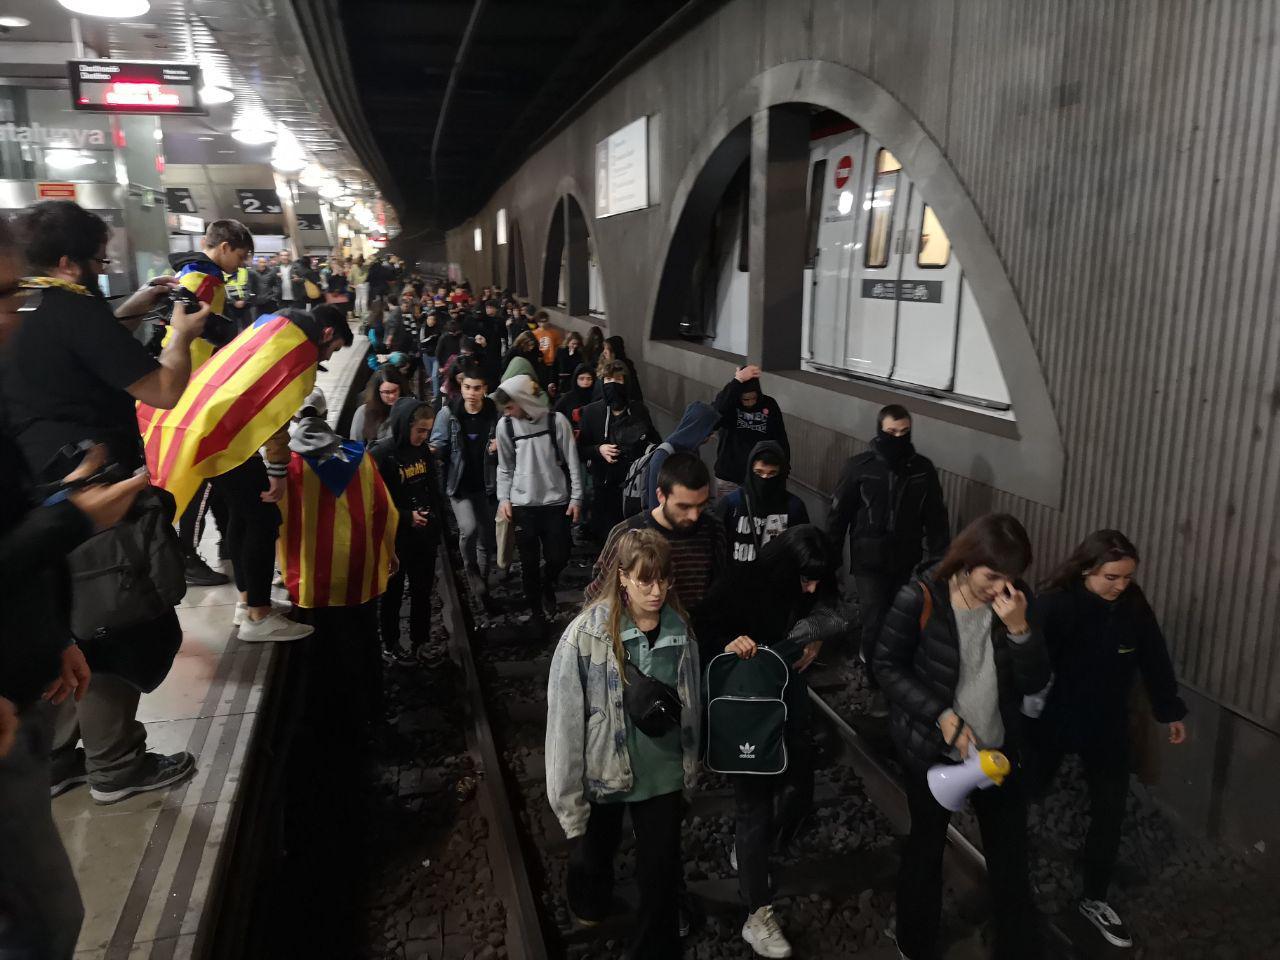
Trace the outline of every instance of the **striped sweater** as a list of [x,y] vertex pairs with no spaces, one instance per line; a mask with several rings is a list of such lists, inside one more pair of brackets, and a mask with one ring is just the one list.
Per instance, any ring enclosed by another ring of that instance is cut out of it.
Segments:
[[611,575],[617,566],[616,557],[619,538],[628,530],[652,528],[666,538],[671,548],[674,588],[678,600],[696,622],[698,609],[716,579],[728,573],[728,551],[724,528],[709,511],[704,513],[696,525],[689,531],[670,530],[654,520],[650,512],[644,511],[624,520],[612,529],[596,562],[593,580],[586,590],[586,601],[591,602],[602,592],[606,576]]

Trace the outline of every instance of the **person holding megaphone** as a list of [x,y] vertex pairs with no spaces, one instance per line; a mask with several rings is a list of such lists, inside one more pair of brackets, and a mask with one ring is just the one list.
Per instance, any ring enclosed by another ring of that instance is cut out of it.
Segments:
[[1033,560],[1029,539],[1020,521],[1008,514],[990,514],[973,521],[951,544],[941,563],[922,570],[897,594],[876,646],[872,667],[890,706],[890,731],[905,768],[911,827],[902,855],[897,892],[897,942],[905,960],[936,960],[939,955],[943,854],[951,810],[961,798],[953,792],[938,799],[929,783],[946,784],[954,778],[927,775],[938,764],[959,764],[983,750],[1000,751],[1008,765],[995,752],[980,756],[975,768],[989,773],[969,780],[973,787],[997,779],[1001,785],[969,793],[979,824],[993,892],[996,959],[1035,960],[1043,955],[1036,909],[1029,893],[1026,800],[1018,765],[1022,739],[1020,707],[1023,697],[1040,691],[1049,680],[1050,668],[1044,641],[1028,616],[1027,588],[1019,579]]

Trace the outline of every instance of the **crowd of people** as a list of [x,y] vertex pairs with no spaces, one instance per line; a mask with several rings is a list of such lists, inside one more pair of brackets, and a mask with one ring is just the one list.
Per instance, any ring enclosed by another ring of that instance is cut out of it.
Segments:
[[[936,469],[913,445],[911,412],[898,404],[881,409],[871,445],[848,462],[820,526],[788,484],[791,456],[783,411],[752,364],[739,368],[711,402],[693,401],[664,437],[645,403],[640,374],[621,337],[559,330],[546,312],[502,290],[427,278],[390,259],[329,263],[253,258],[253,236],[235,220],[211,223],[199,254],[175,256],[174,275],[155,279],[113,310],[95,281],[106,265],[107,225],[72,202],[45,201],[0,234],[0,572],[12,589],[0,617],[0,955],[63,957],[73,953],[83,907],[50,812],[49,797],[85,783],[100,804],[180,783],[196,769],[193,755],[149,753],[137,703],[166,677],[182,633],[163,583],[128,622],[109,621],[78,573],[86,545],[113,531],[142,529],[141,513],[163,517],[141,546],[175,562],[191,585],[227,582],[198,552],[206,510],[214,518],[238,593],[238,637],[247,643],[304,640],[314,629],[295,608],[378,603],[377,629],[387,662],[413,666],[428,639],[437,560],[454,516],[465,576],[481,604],[496,610],[491,584],[517,561],[530,640],[552,643],[545,758],[548,801],[572,844],[567,896],[576,923],[595,925],[607,914],[625,813],[635,834],[640,901],[627,955],[675,958],[689,923],[680,845],[688,791],[705,768],[730,775],[737,823],[732,858],[746,915],[741,937],[761,957],[790,957],[769,862],[802,832],[813,795],[813,747],[805,674],[818,661],[853,660],[878,691],[869,712],[886,718],[905,773],[911,820],[898,878],[897,943],[903,958],[929,960],[939,955],[943,850],[950,814],[929,791],[927,770],[997,748],[1013,765],[1002,786],[973,795],[995,901],[995,956],[1027,960],[1044,951],[1028,880],[1027,804],[1047,790],[1068,753],[1082,757],[1092,803],[1079,910],[1117,947],[1132,942],[1109,899],[1128,785],[1130,692],[1139,674],[1173,743],[1187,735],[1165,640],[1135,579],[1139,552],[1118,530],[1092,532],[1035,593],[1024,579],[1033,559],[1027,533],[1014,516],[977,517],[955,536]],[[306,356],[293,408],[254,405],[255,391],[240,389],[227,411],[248,405],[243,449],[215,473],[167,483],[182,444],[151,439],[166,410],[198,424],[197,399],[237,385],[228,355],[247,357],[278,332]],[[342,583],[330,582],[292,532],[322,498],[374,529],[372,554],[350,562]],[[315,367],[352,340],[355,320],[368,344],[369,381],[345,438],[334,432],[312,387]],[[597,554],[581,612],[556,636],[557,588],[576,541]],[[272,598],[278,568],[292,603]],[[185,296],[220,285],[223,300]],[[159,317],[160,337],[134,335]]]

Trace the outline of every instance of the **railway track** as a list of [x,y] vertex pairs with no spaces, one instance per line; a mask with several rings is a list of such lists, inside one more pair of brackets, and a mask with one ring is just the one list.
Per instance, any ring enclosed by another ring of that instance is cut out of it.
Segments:
[[[563,896],[569,847],[546,802],[543,763],[547,673],[556,638],[535,639],[512,614],[485,616],[455,572],[456,548],[453,561],[444,572],[441,591],[453,655],[466,689],[469,745],[481,764],[481,802],[491,825],[489,857],[507,912],[507,948],[510,958],[608,958],[619,956],[637,899],[629,837],[621,848],[613,914],[602,924],[585,930],[572,924]],[[820,742],[812,820],[796,845],[774,858],[779,915],[799,957],[897,958],[891,932],[893,894],[898,862],[896,838],[908,831],[909,817],[900,778],[883,756],[883,745],[856,729],[818,692],[811,690]],[[732,787],[727,778],[707,774],[691,800],[684,845],[686,883],[695,911],[690,957],[750,957],[737,932],[742,919],[737,879],[729,864],[734,812]],[[945,862],[948,958],[982,958],[981,931],[986,916],[985,860],[960,829],[951,827]],[[559,629],[575,614],[590,572],[590,555],[578,549],[564,578]],[[513,574],[495,584],[494,595],[505,610],[521,608],[518,578]],[[1069,932],[1051,924],[1054,956],[1076,957]]]

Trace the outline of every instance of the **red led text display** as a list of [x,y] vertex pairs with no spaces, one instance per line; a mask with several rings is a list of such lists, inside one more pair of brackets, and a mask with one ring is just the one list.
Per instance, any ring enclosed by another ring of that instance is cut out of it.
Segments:
[[191,64],[110,60],[78,60],[68,62],[73,108],[79,111],[106,113],[152,114],[206,114],[199,100],[200,68]]

